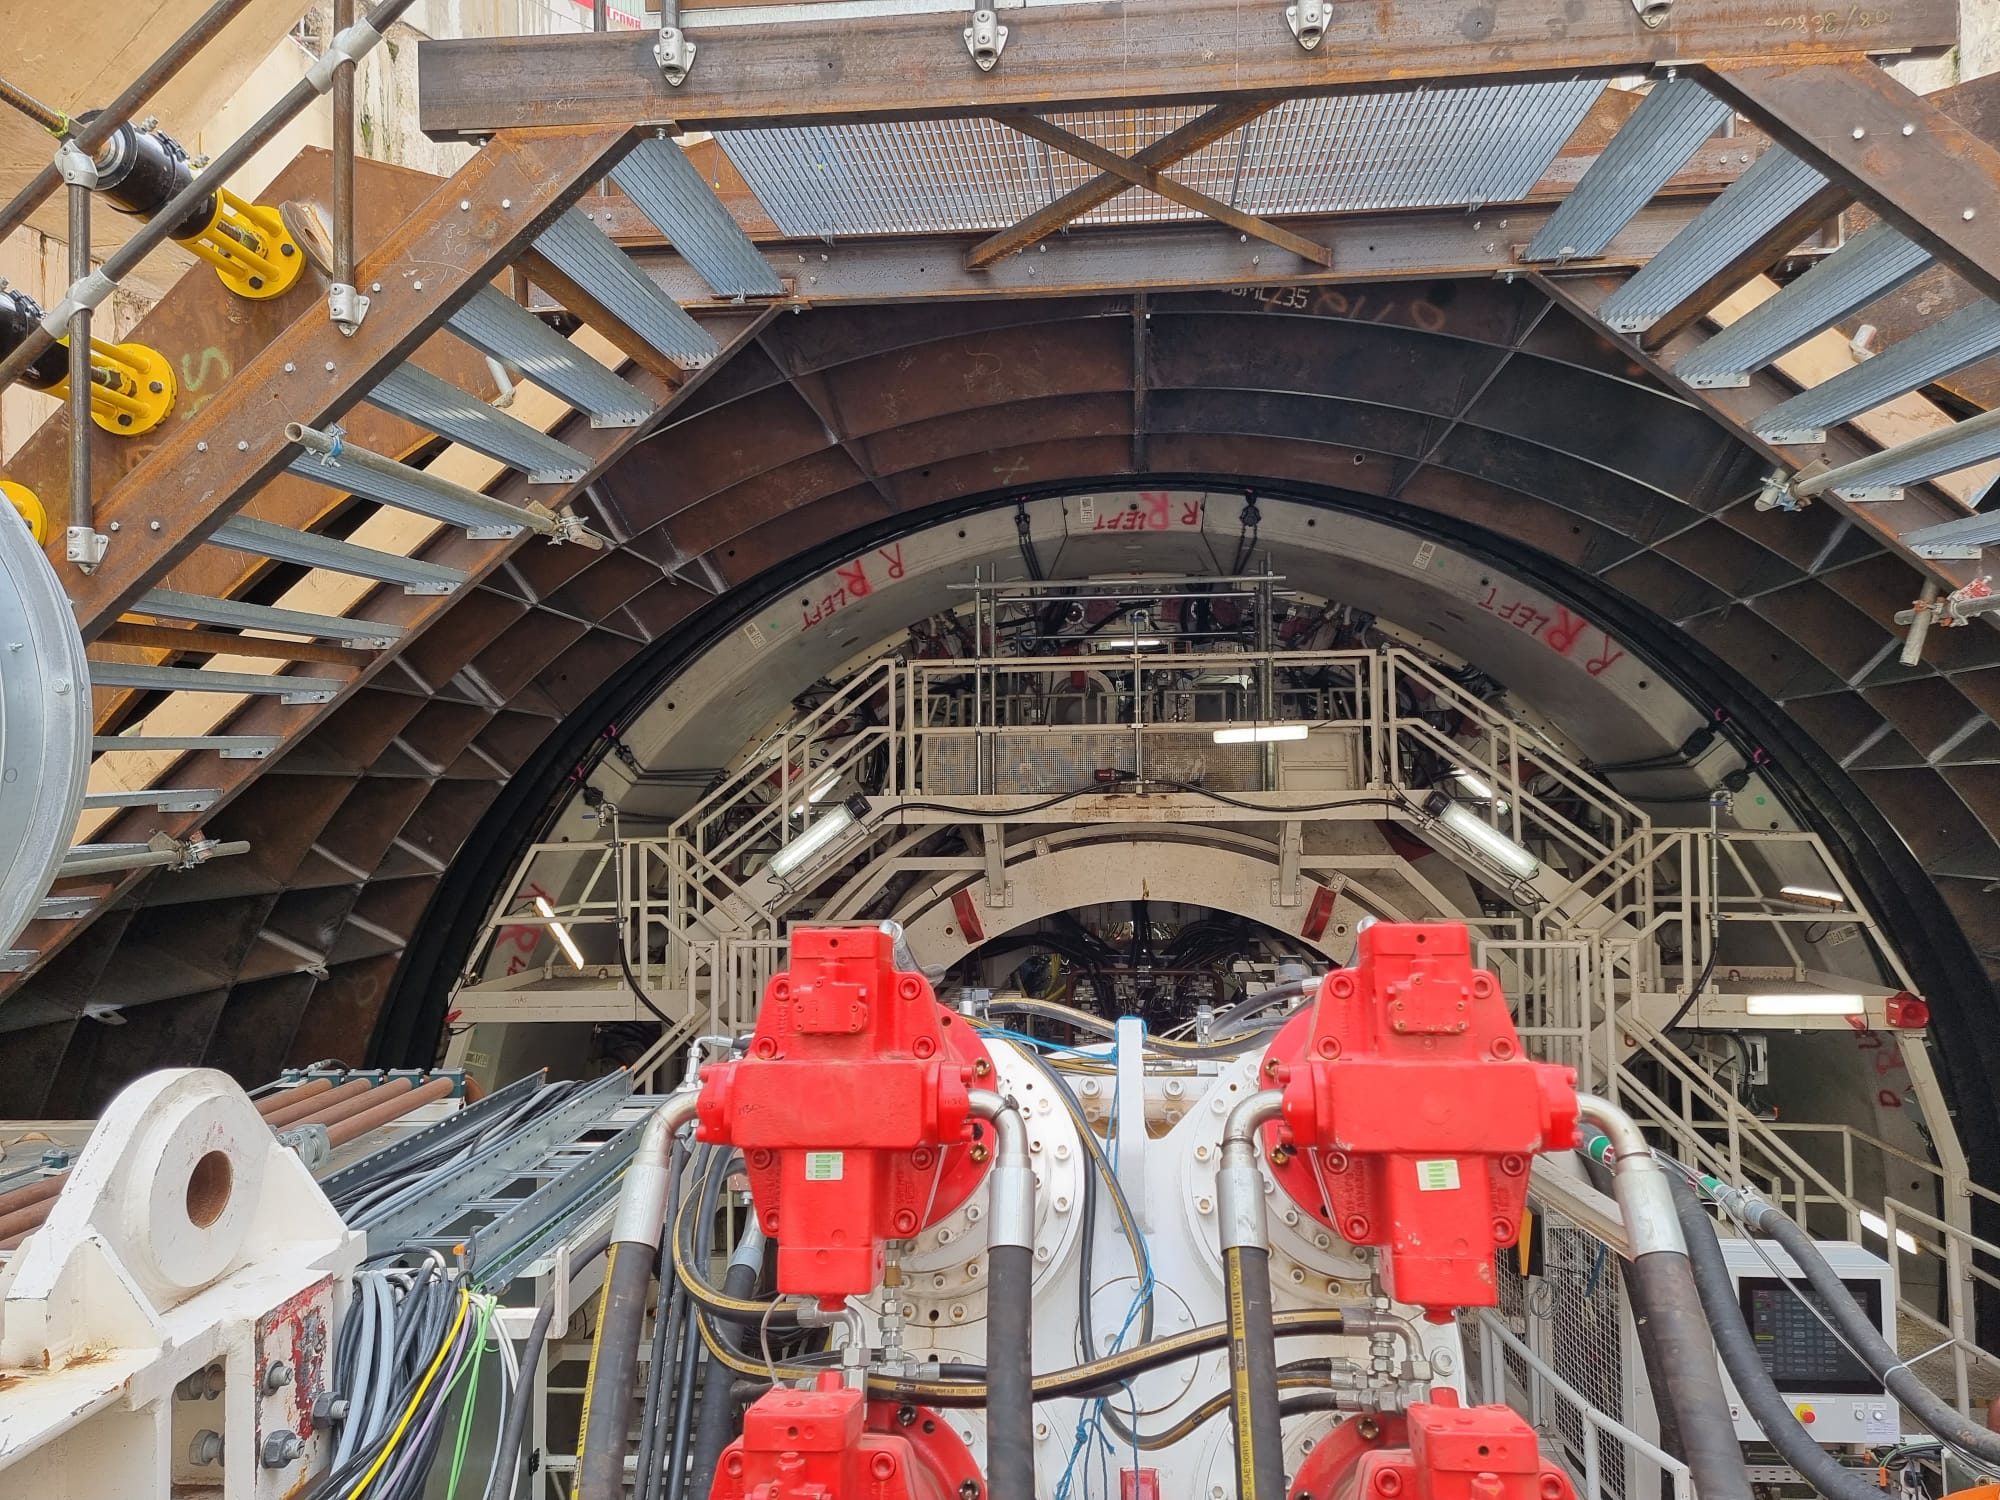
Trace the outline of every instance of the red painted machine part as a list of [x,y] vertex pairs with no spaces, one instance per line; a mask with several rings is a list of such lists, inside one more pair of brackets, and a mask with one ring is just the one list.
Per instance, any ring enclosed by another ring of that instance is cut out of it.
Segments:
[[1505,1406],[1460,1407],[1454,1392],[1445,1390],[1430,1404],[1412,1405],[1404,1422],[1379,1418],[1375,1437],[1341,1441],[1368,1418],[1347,1422],[1307,1457],[1294,1481],[1289,1500],[1576,1500],[1570,1479],[1558,1466],[1542,1457],[1534,1431],[1521,1416]]
[[747,1411],[743,1435],[724,1450],[709,1500],[984,1500],[983,1480],[966,1447],[949,1425],[928,1408],[866,1401],[861,1391],[843,1388],[836,1373],[821,1374],[814,1390],[775,1389],[758,1399]]
[[893,937],[877,928],[798,928],[791,937],[791,967],[770,981],[747,1056],[706,1072],[699,1102],[699,1138],[734,1144],[744,1152],[753,1198],[765,1231],[778,1243],[777,1284],[782,1293],[818,1295],[832,1305],[877,1286],[882,1274],[884,1240],[911,1237],[964,1203],[990,1166],[984,1126],[968,1116],[968,1089],[991,1086],[993,1063],[972,1028],[940,1004],[923,975],[895,969]]
[[1532,1155],[1573,1144],[1576,1112],[1573,1070],[1526,1059],[1496,979],[1471,965],[1469,931],[1461,924],[1375,924],[1362,932],[1355,969],[1332,972],[1321,982],[1317,1000],[1282,1027],[1265,1055],[1264,1081],[1284,1092],[1283,1117],[1265,1128],[1264,1145],[1280,1187],[1302,1208],[1354,1244],[1382,1246],[1385,1288],[1399,1300],[1421,1306],[1433,1321],[1448,1321],[1454,1308],[1494,1304],[1493,1253],[1517,1238]]

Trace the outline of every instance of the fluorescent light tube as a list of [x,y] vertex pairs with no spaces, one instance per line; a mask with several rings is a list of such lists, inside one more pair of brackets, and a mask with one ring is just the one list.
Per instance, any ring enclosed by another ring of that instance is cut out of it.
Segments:
[[856,818],[848,805],[844,804],[827,811],[794,838],[772,854],[769,863],[770,870],[779,879],[785,879],[831,845],[855,825]]
[[545,897],[535,896],[534,902],[539,914],[548,920],[548,928],[574,967],[581,972],[585,967],[584,960],[567,927],[554,919],[556,913]]
[[1842,908],[1846,906],[1845,896],[1835,891],[1793,884],[1781,886],[1780,895],[1791,900],[1833,908]]
[[1517,879],[1531,879],[1540,870],[1539,861],[1533,853],[1488,823],[1474,809],[1458,803],[1447,803],[1436,815],[1438,821],[1462,842]]
[[1100,651],[1125,651],[1162,648],[1165,643],[1162,639],[1153,637],[1128,637],[1111,639],[1097,638],[1092,641],[1093,649]]
[[1309,726],[1302,723],[1292,723],[1218,729],[1213,732],[1213,741],[1218,744],[1232,744],[1303,740],[1309,736]]
[[[1857,1217],[1862,1227],[1877,1237],[1886,1240],[1888,1227],[1885,1219],[1881,1216],[1866,1210],[1859,1210]],[[1915,1237],[1906,1231],[1899,1229],[1896,1233],[1897,1247],[1906,1253],[1917,1254],[1919,1247]]]
[[1487,781],[1473,772],[1465,769],[1456,769],[1453,774],[1456,781],[1470,796],[1483,801],[1493,801],[1495,794],[1493,788]]
[[1834,1015],[1853,1016],[1865,1014],[1865,999],[1862,995],[1804,991],[1795,993],[1750,994],[1745,999],[1747,1014],[1766,1016],[1817,1016]]
[[836,771],[830,773],[812,787],[808,793],[808,802],[815,804],[823,800],[838,787],[842,779],[842,774]]

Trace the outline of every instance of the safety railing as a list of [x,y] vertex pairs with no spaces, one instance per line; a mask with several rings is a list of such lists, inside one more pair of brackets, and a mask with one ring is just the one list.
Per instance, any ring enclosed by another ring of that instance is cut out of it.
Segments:
[[[1510,1329],[1501,1314],[1489,1307],[1473,1311],[1479,1354],[1472,1383],[1477,1402],[1507,1405],[1522,1413],[1544,1439],[1544,1451],[1558,1457],[1570,1471],[1582,1500],[1635,1500],[1643,1492],[1630,1478],[1647,1466],[1663,1474],[1672,1500],[1692,1500],[1692,1483],[1688,1467],[1629,1426],[1608,1415],[1565,1380]],[[1606,1448],[1615,1449],[1621,1461],[1615,1471],[1627,1481],[1614,1486],[1607,1474]],[[1578,1434],[1573,1457],[1565,1428]]]
[[[1974,1416],[1973,1369],[1985,1370],[1990,1383],[2000,1379],[2000,1357],[1977,1344],[1975,1304],[1979,1285],[2000,1294],[2000,1277],[1987,1267],[2000,1263],[2000,1247],[1936,1215],[1891,1197],[1885,1201],[1882,1215],[1899,1324],[1923,1330],[1923,1342],[1937,1341],[1904,1360],[1928,1384],[1933,1379],[1924,1362],[1948,1351],[1952,1372],[1950,1397],[1963,1415]],[[1906,1293],[1911,1262],[1928,1251],[1943,1262],[1942,1293],[1943,1317]],[[1964,1185],[1967,1195],[2000,1204],[2000,1196],[1969,1182]]]

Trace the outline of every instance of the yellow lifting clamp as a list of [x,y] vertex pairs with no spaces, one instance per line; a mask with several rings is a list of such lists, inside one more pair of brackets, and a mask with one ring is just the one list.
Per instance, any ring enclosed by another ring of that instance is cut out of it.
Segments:
[[225,189],[215,190],[215,210],[207,225],[195,234],[176,240],[212,266],[226,286],[243,297],[261,300],[279,296],[295,285],[307,261],[276,208],[247,202]]
[[0,495],[26,522],[33,537],[38,545],[45,545],[48,539],[49,530],[46,510],[34,492],[18,482],[0,479]]
[[[135,343],[116,344],[92,338],[92,377],[91,406],[93,421],[102,429],[117,436],[136,436],[152,430],[172,412],[177,393],[172,367],[166,357],[150,347]],[[46,389],[50,396],[67,400],[70,382],[66,376]],[[57,346],[67,349],[68,339],[62,339]]]

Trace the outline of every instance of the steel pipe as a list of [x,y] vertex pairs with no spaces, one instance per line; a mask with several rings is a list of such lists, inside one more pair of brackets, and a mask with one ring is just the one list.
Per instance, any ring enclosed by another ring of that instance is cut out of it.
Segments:
[[328,1130],[329,1145],[334,1148],[344,1145],[380,1126],[401,1117],[426,1104],[449,1096],[455,1086],[449,1078],[440,1078],[379,1103],[372,1103],[370,1108],[331,1124]]
[[[96,562],[92,489],[92,421],[91,308],[78,304],[68,323],[69,351],[70,486],[67,555],[88,573]],[[69,269],[73,284],[82,282],[91,272],[91,187],[78,181],[68,187]]]
[[[336,1094],[346,1098],[345,1093],[336,1090],[331,1080],[320,1077],[297,1087],[279,1091],[256,1101],[258,1112],[274,1129],[289,1124],[316,1112],[328,1102],[326,1096]],[[352,1084],[341,1085],[341,1090],[351,1090]]]

